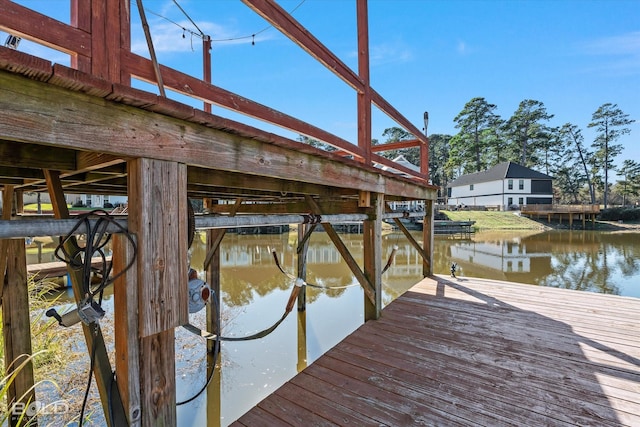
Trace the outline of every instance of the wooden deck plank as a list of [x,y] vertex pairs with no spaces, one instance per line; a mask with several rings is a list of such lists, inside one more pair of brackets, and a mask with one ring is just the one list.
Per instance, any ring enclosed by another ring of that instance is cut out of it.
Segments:
[[[613,426],[640,426],[640,299],[469,278],[459,280],[437,276],[422,281],[386,307],[380,319],[366,323],[259,404],[256,411],[278,406],[272,413],[297,413],[295,418],[278,417],[282,424],[311,423],[304,417],[309,409],[338,425],[368,424],[405,425],[475,425],[494,426],[527,425],[565,426],[570,425]],[[313,406],[307,399],[321,399],[322,404]],[[296,402],[295,396],[305,396],[304,403]]]

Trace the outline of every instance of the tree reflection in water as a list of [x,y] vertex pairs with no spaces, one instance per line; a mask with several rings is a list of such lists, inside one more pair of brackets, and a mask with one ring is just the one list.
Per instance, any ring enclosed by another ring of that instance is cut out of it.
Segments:
[[441,256],[436,258],[436,268],[438,273],[445,274],[451,259],[461,264],[463,274],[472,277],[480,277],[593,292],[640,297],[640,233],[628,233],[588,231],[559,231],[555,230],[533,234],[520,234],[516,232],[492,232],[478,233],[469,240],[436,240],[436,250]]

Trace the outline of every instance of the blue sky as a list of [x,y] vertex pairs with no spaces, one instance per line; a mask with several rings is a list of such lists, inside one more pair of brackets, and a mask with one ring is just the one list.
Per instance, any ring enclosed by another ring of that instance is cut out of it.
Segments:
[[[549,124],[557,127],[569,121],[582,129],[586,145],[592,144],[594,133],[587,126],[594,111],[605,102],[615,103],[636,122],[631,126],[632,132],[618,141],[625,147],[617,163],[625,159],[640,160],[640,1],[636,0],[369,0],[371,85],[419,128],[423,128],[422,115],[425,110],[430,114],[429,133],[456,134],[453,119],[470,99],[479,96],[498,106],[495,112],[507,120],[525,98],[541,101],[554,117]],[[238,0],[176,0],[200,29],[214,40],[212,52],[212,76],[214,84],[301,119],[355,142],[357,129],[355,92]],[[196,76],[202,75],[201,40],[190,32],[199,33],[172,0],[145,0],[144,4],[160,62]],[[278,2],[294,16],[353,69],[357,70],[355,0],[299,0],[283,0]],[[18,1],[68,23],[68,1],[64,0]],[[148,56],[137,9],[132,1],[133,27],[132,49],[141,55]],[[374,110],[372,135],[381,140],[384,129],[396,125],[381,113]],[[215,107],[213,112],[292,137],[297,136]],[[42,52],[40,48],[24,43],[20,50]],[[53,61],[64,63],[64,56],[47,53]]]

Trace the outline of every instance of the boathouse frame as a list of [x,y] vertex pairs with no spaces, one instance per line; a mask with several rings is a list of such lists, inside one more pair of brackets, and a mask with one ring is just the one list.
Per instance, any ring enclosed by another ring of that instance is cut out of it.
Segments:
[[[262,225],[275,222],[321,223],[365,292],[365,320],[378,319],[381,311],[381,234],[383,218],[392,219],[423,257],[423,276],[432,275],[433,204],[437,188],[428,183],[428,138],[370,86],[367,0],[357,0],[358,72],[352,70],[281,7],[269,0],[242,0],[245,4],[323,64],[357,93],[358,140],[354,144],[319,128],[211,84],[210,39],[203,39],[203,78],[190,76],[154,61],[152,35],[147,31],[152,61],[130,51],[130,2],[126,0],[71,0],[70,26],[10,1],[0,0],[0,30],[70,54],[71,68],[6,47],[0,47],[0,185],[3,191],[3,214],[0,225],[0,283],[7,368],[13,357],[31,353],[28,308],[26,254],[22,237],[55,234],[72,219],[63,195],[71,193],[128,195],[129,203],[126,228],[138,244],[134,254],[122,234],[114,234],[113,272],[121,271],[135,255],[135,264],[114,284],[116,367],[112,369],[98,324],[83,325],[87,347],[95,350],[94,372],[109,425],[176,425],[174,329],[188,322],[186,285],[187,269],[188,199],[202,199],[209,215],[196,218],[198,228],[207,229],[208,259],[207,282],[220,289],[218,247],[230,223]],[[214,104],[321,141],[337,149],[332,153],[210,113]],[[371,147],[371,113],[372,103],[415,137],[412,141]],[[422,201],[425,207],[422,245],[405,229],[397,213],[389,213],[389,201]],[[329,220],[338,218],[363,221],[364,265],[356,263]],[[27,219],[22,213],[22,193],[47,191],[50,195],[56,220]],[[412,146],[420,148],[420,171],[413,171],[376,153]],[[32,368],[21,370],[8,395],[9,402],[15,401],[34,384]],[[201,110],[165,97],[165,88],[204,102]],[[159,95],[130,87],[132,78],[158,85]],[[68,268],[77,301],[81,297],[80,272]],[[302,278],[306,267],[301,261],[298,273]],[[117,387],[109,392],[115,371]],[[299,308],[304,308],[304,299],[299,297]]]

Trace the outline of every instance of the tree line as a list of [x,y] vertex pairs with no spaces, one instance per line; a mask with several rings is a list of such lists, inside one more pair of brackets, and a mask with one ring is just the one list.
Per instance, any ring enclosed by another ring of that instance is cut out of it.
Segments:
[[[588,127],[595,129],[595,138],[589,145],[585,141],[581,129],[575,124],[567,123],[559,127],[550,126],[548,121],[555,116],[549,113],[541,101],[524,99],[510,118],[504,119],[495,113],[497,106],[480,97],[475,97],[469,101],[453,120],[458,133],[454,135],[438,134],[429,135],[429,170],[431,182],[439,187],[439,197],[444,198],[448,183],[461,175],[485,170],[502,162],[512,161],[554,177],[554,199],[562,204],[601,203],[606,208],[609,203],[626,205],[637,201],[640,194],[640,162],[630,159],[625,160],[617,167],[615,161],[622,153],[623,146],[618,143],[620,137],[630,133],[629,125],[635,122],[615,104],[605,103],[593,113]],[[400,128],[392,127],[383,132],[384,143],[413,139],[412,135]],[[412,163],[419,164],[419,149],[415,147],[381,153],[385,157],[394,158],[401,154]],[[374,139],[373,144],[381,143]]]

